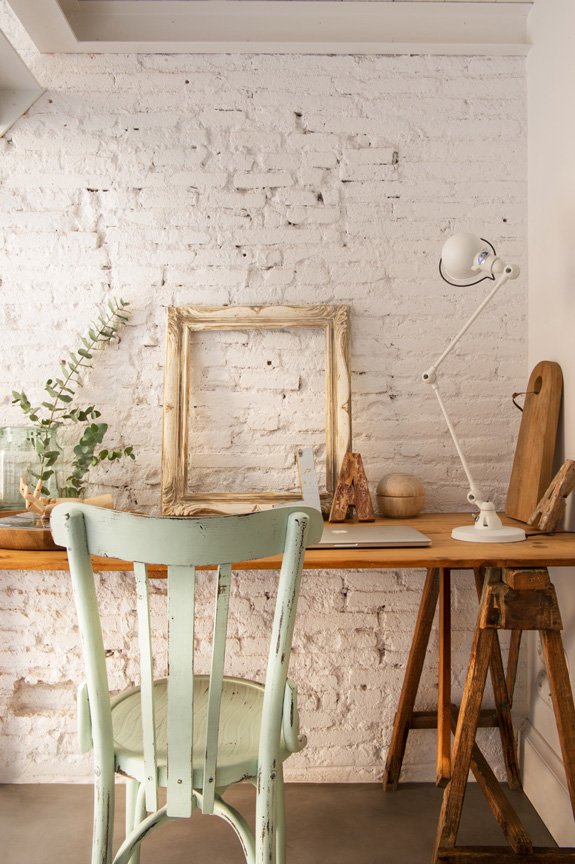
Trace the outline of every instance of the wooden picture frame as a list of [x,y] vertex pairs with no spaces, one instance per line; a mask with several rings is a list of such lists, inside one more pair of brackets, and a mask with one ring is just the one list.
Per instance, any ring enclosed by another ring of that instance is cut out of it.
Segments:
[[[168,308],[163,423],[161,505],[163,513],[168,515],[231,514],[253,512],[297,500],[301,496],[285,491],[253,492],[249,491],[200,493],[189,491],[188,480],[189,428],[190,422],[190,345],[194,332],[206,332],[257,329],[322,328],[325,334],[326,453],[325,488],[319,491],[323,510],[329,510],[344,456],[351,448],[350,307],[345,305],[263,306],[200,306],[172,307]],[[286,440],[286,450],[293,450],[306,441]]]

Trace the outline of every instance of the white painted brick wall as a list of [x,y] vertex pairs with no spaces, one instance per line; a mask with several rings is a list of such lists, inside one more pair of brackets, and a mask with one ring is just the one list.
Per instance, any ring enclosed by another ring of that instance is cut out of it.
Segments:
[[[22,386],[32,397],[91,318],[95,304],[114,293],[130,301],[134,314],[121,342],[101,356],[85,390],[111,424],[115,441],[135,444],[138,459],[126,470],[111,469],[94,478],[94,486],[113,491],[120,505],[153,510],[159,501],[164,329],[167,305],[344,302],[352,305],[353,434],[372,484],[392,469],[417,473],[427,486],[429,509],[462,509],[466,485],[433,396],[423,388],[419,376],[477,304],[477,293],[449,287],[438,278],[437,262],[442,243],[454,230],[474,230],[493,240],[510,261],[525,265],[525,118],[523,61],[519,58],[246,56],[38,56],[2,1],[0,21],[48,92],[0,143],[0,247],[2,254],[0,305],[0,424],[20,421],[8,394]],[[320,780],[374,780],[380,778],[422,583],[421,572],[314,572],[305,574],[291,673],[299,683],[308,748],[291,762],[290,778]],[[75,756],[74,687],[80,676],[78,640],[66,576],[50,573],[1,573],[0,713],[3,781],[82,780],[89,775],[89,759]],[[509,395],[525,383],[525,279],[509,284],[446,365],[443,391],[474,469],[502,504],[519,420]],[[214,363],[210,348],[202,372],[212,387],[237,379],[266,420],[252,419],[262,442],[270,435],[290,452],[300,438],[307,403],[276,335],[243,368]],[[270,615],[274,574],[256,573],[236,580],[232,613],[230,671],[261,675],[264,659],[260,631]],[[134,674],[127,646],[134,625],[133,592],[110,573],[101,579],[113,687],[125,684]],[[476,603],[471,573],[455,577],[454,690],[461,688]],[[433,733],[417,731],[409,741],[406,775],[413,779],[433,779]],[[272,406],[279,390],[253,390],[269,358],[290,399],[289,421]],[[432,707],[436,695],[436,635],[422,686],[421,706]],[[235,429],[223,419],[211,449],[222,463],[229,462]],[[163,633],[164,584],[157,583],[157,632]]]

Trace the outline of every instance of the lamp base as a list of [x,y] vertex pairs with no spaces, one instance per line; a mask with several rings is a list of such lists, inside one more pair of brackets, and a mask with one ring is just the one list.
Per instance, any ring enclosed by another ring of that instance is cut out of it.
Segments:
[[508,526],[503,526],[495,528],[484,527],[477,524],[458,527],[452,530],[452,538],[460,541],[484,543],[509,543],[523,541],[527,538],[524,530],[519,528]]

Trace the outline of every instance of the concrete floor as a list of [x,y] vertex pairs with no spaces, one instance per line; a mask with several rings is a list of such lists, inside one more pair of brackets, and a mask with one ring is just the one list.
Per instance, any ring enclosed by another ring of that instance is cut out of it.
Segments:
[[[403,784],[396,793],[384,794],[378,784],[289,784],[286,791],[288,826],[288,864],[427,864],[430,858],[441,799],[441,790],[430,784]],[[85,786],[58,785],[0,785],[0,859],[6,864],[89,864],[92,788]],[[243,864],[243,855],[232,829],[219,819],[194,814],[194,819],[177,821],[162,827],[148,837],[142,847],[141,864]],[[468,789],[458,844],[503,844],[503,837],[477,787],[473,784]],[[509,796],[536,845],[555,845],[523,793],[513,793]],[[254,811],[254,790],[248,786],[231,789],[227,798],[251,819]],[[118,789],[115,847],[119,844],[123,822],[123,790]]]

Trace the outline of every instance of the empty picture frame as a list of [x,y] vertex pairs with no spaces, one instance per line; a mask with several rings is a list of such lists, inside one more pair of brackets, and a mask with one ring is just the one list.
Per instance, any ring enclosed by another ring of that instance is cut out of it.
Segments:
[[[192,353],[194,334],[222,331],[287,330],[294,328],[316,328],[324,331],[325,357],[325,471],[325,486],[319,490],[323,509],[329,510],[344,455],[351,447],[351,391],[349,326],[351,309],[345,305],[307,305],[301,306],[265,305],[261,306],[198,306],[172,307],[168,308],[163,420],[162,471],[161,504],[163,513],[168,515],[231,514],[253,512],[297,500],[302,497],[297,492],[278,489],[205,492],[190,485],[190,429],[193,409],[192,378]],[[295,432],[285,442],[285,452],[293,454],[296,446],[309,443]]]

